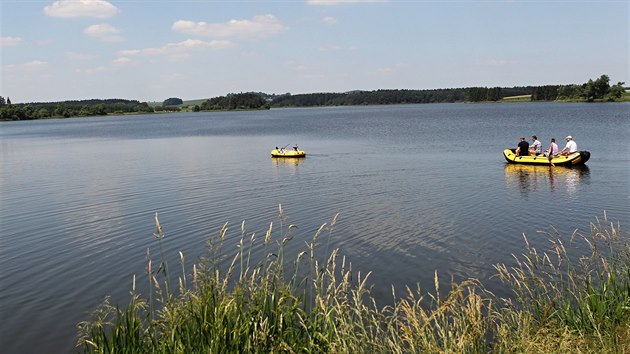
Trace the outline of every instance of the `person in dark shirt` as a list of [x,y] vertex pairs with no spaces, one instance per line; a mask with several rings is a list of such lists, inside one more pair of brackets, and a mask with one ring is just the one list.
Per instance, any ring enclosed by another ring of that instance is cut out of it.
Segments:
[[526,140],[525,137],[521,137],[515,152],[517,156],[528,156],[529,144]]

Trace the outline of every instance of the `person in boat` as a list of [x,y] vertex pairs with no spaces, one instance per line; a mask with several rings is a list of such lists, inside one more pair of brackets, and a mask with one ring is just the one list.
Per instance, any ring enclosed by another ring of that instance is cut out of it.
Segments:
[[296,150],[296,152],[299,151],[297,143],[293,148],[295,152]]
[[515,151],[515,154],[518,156],[528,156],[529,147],[529,143],[526,141],[525,137],[521,137],[517,147]]
[[578,151],[577,145],[575,141],[573,139],[571,135],[570,135],[565,138],[567,142],[566,146],[558,153],[561,154],[568,155]]
[[551,166],[555,166],[552,161],[553,157],[558,154],[558,146],[556,143],[556,142],[555,138],[552,138],[547,152],[548,154],[548,158]]
[[553,156],[558,155],[558,150],[559,148],[556,142],[556,140],[555,138],[551,138],[550,144],[548,150],[544,152],[548,155],[546,156]]
[[538,155],[542,153],[542,145],[540,141],[538,140],[536,135],[533,135],[532,137],[532,141],[533,141],[529,148],[529,151],[530,155]]

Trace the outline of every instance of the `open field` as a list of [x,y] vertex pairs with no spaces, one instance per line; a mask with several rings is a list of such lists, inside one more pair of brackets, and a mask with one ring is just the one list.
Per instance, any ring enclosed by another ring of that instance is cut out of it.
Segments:
[[502,102],[530,102],[531,100],[531,95],[518,95],[520,96],[515,96],[505,97],[500,101]]

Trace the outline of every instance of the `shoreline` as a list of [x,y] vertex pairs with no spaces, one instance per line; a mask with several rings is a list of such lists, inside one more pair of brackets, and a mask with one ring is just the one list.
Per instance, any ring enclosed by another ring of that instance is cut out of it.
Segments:
[[[204,110],[196,111],[192,110],[166,111],[166,110],[151,112],[114,112],[101,115],[79,115],[66,117],[64,116],[54,116],[38,118],[20,119],[0,119],[0,122],[30,121],[37,120],[64,119],[70,119],[96,117],[117,116],[127,116],[163,114],[184,113],[219,112],[246,111],[253,111],[277,109],[290,108],[312,108],[335,107],[354,107],[377,106],[407,105],[454,104],[458,103],[463,104],[495,104],[518,103],[570,103],[609,104],[630,102],[630,93],[626,93],[623,97],[616,101],[600,100],[591,101],[585,100],[566,100],[544,101],[533,101],[529,98],[531,95],[505,97],[498,101],[482,101],[474,102],[470,101],[452,102],[414,103],[396,103],[345,105],[341,104],[337,105],[303,105],[287,106],[251,109],[235,109],[213,110]],[[14,104],[14,106],[22,106],[29,105],[28,103],[22,104]],[[185,109],[191,106],[184,106]]]

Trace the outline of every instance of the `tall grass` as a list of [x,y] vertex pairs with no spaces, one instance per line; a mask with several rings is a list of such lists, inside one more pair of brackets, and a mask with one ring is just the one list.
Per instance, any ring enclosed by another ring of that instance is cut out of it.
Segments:
[[[576,230],[568,239],[556,231],[544,232],[551,246],[547,251],[540,251],[531,246],[525,235],[526,251],[519,257],[515,257],[515,265],[510,267],[502,264],[495,267],[499,278],[514,292],[514,298],[503,301],[505,306],[500,313],[510,315],[515,312],[514,308],[519,308],[518,317],[503,316],[501,325],[535,329],[541,331],[561,330],[563,332],[546,335],[579,342],[583,341],[596,348],[622,352],[630,351],[630,249],[627,236],[622,236],[620,224],[614,225],[605,218],[591,224],[590,233],[584,234]],[[565,346],[569,343],[556,343]],[[532,342],[533,338],[523,342]]]
[[[630,351],[630,249],[618,226],[605,221],[594,223],[588,236],[575,233],[566,241],[557,232],[545,233],[551,240],[549,251],[538,251],[526,241],[525,253],[515,257],[515,265],[496,265],[497,275],[515,294],[506,300],[495,296],[475,279],[453,284],[444,295],[436,272],[432,291],[410,286],[400,298],[392,288],[392,305],[380,307],[371,295],[370,273],[355,272],[347,259],[336,250],[320,255],[317,247],[324,243],[327,250],[338,215],[323,225],[295,256],[287,256],[285,245],[295,239],[296,225],[283,226],[286,219],[280,205],[279,210],[280,230],[274,230],[272,222],[262,239],[247,233],[243,222],[236,254],[227,256],[224,250],[228,226],[224,225],[216,239],[210,241],[210,254],[187,272],[184,255],[180,253],[180,273],[178,289],[169,288],[165,262],[154,272],[149,257],[147,271],[151,294],[145,299],[136,293],[134,280],[129,304],[123,309],[110,305],[107,298],[89,320],[79,324],[78,347],[89,353],[230,353],[234,352],[379,353],[454,352],[458,353],[595,351],[621,352]],[[156,214],[156,237],[160,243],[164,234]],[[577,241],[587,244],[587,248],[574,246]],[[252,258],[262,251],[263,257]]]

